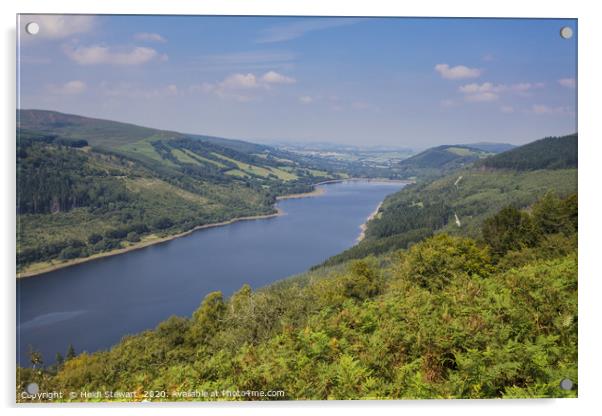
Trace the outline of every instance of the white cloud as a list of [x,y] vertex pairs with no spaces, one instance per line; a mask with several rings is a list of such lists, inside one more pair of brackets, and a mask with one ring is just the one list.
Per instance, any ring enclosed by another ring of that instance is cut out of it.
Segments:
[[166,43],[167,41],[163,36],[157,33],[140,32],[134,35],[134,39],[141,41],[156,42],[162,43]]
[[259,85],[257,79],[255,75],[251,73],[245,74],[235,74],[231,75],[221,82],[220,84],[223,88],[234,89],[242,89],[257,88]]
[[534,83],[522,82],[524,83],[520,83],[514,84],[510,86],[510,90],[516,93],[521,96],[528,97],[532,95],[532,91],[536,89],[541,89],[546,85],[540,82]]
[[60,85],[52,84],[48,85],[47,89],[51,94],[64,95],[75,95],[83,93],[87,89],[87,85],[83,81],[77,80],[73,80]]
[[512,90],[518,92],[525,92],[534,89],[544,88],[544,84],[542,83],[530,83],[524,82],[522,83],[513,84],[511,87]]
[[499,93],[506,90],[507,88],[505,85],[501,84],[494,85],[494,84],[490,82],[486,82],[481,84],[473,83],[464,85],[459,87],[459,91],[465,94],[485,93],[486,92]]
[[262,76],[262,80],[267,83],[272,84],[293,84],[297,82],[294,78],[285,76],[276,72],[272,70],[266,73]]
[[558,82],[561,86],[568,88],[575,88],[576,84],[576,80],[573,78],[562,78],[564,79],[559,79]]
[[471,68],[461,65],[451,67],[447,64],[437,64],[434,69],[445,79],[457,79],[476,78],[481,75],[481,70],[476,68]]
[[514,107],[507,105],[505,105],[500,107],[500,111],[504,113],[513,113],[514,111]]
[[283,75],[272,70],[265,73],[261,76],[257,76],[252,73],[238,73],[230,75],[220,82],[212,83],[204,83],[200,85],[194,85],[190,87],[191,92],[197,92],[212,93],[221,98],[232,99],[242,102],[252,101],[258,97],[260,91],[271,90],[273,86],[278,85],[291,84],[297,81],[293,78]]
[[464,85],[459,87],[458,90],[463,94],[466,101],[475,102],[488,102],[497,100],[501,93],[512,92],[524,96],[531,96],[531,91],[544,87],[544,83],[519,83],[508,86],[504,84],[494,84],[490,82],[485,82],[481,84],[473,83]]
[[258,43],[270,43],[286,41],[298,38],[310,32],[355,24],[363,20],[360,18],[314,18],[308,19],[306,18],[302,20],[295,20],[290,23],[273,26],[263,31],[261,35],[256,41]]
[[500,84],[496,85],[490,82],[486,82],[481,84],[474,83],[461,86],[457,89],[464,94],[465,101],[474,102],[488,102],[497,100],[499,98],[499,94],[507,89],[506,85]]
[[481,93],[473,94],[465,96],[465,100],[471,102],[489,102],[497,100],[500,97],[496,94],[491,92],[485,92]]
[[89,32],[96,26],[96,19],[94,16],[72,15],[26,15],[21,17],[22,31],[28,23],[33,22],[37,23],[40,29],[37,35],[33,36],[24,36],[23,39],[37,39],[41,38],[50,39],[61,39],[76,34]]
[[315,100],[310,96],[306,96],[308,95],[299,97],[299,101],[305,104],[309,104],[313,102]]
[[155,60],[167,60],[167,56],[159,54],[155,49],[144,47],[135,47],[128,49],[113,48],[101,45],[81,46],[64,45],[64,53],[72,60],[81,65],[95,65],[99,64],[122,65],[126,66],[131,65],[140,65]]

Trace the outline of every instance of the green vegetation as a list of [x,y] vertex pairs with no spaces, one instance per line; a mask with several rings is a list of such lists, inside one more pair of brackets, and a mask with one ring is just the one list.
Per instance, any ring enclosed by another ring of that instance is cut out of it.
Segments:
[[534,169],[540,164],[533,160],[531,168],[523,170],[483,168],[483,164],[491,160],[508,160],[506,155],[512,155],[512,160],[529,160],[534,157],[533,148],[534,144],[546,161],[546,166],[557,167],[567,165],[567,157],[576,147],[576,135],[563,138],[551,138],[543,139],[479,161],[473,166],[455,171],[439,178],[423,179],[386,198],[377,216],[369,222],[365,239],[353,247],[327,260],[325,264],[329,265],[407,247],[433,234],[443,232],[461,236],[478,237],[484,220],[498,211],[500,207],[510,205],[518,209],[527,207],[550,191],[560,196],[567,196],[577,189],[577,168]]
[[[136,391],[132,400],[148,399],[145,391],[167,392],[153,400],[192,400],[173,393],[180,391],[284,391],[278,399],[364,399],[577,397],[577,389],[562,391],[559,381],[568,377],[578,386],[577,359],[577,171],[571,155],[576,148],[576,138],[549,138],[480,161],[482,154],[462,146],[447,146],[411,162],[424,174],[437,165],[441,173],[455,165],[453,173],[420,181],[387,198],[367,229],[364,241],[308,272],[254,291],[247,284],[226,300],[219,291],[208,294],[190,318],[174,316],[148,331],[127,337],[108,351],[77,354],[72,344],[57,353],[56,364],[46,366],[40,352],[30,350],[31,367],[17,369],[17,392],[23,391],[27,383],[36,382],[42,391],[73,391]],[[189,228],[199,223],[254,212],[270,212],[276,194],[307,188],[314,179],[334,177],[328,162],[307,156],[299,157],[244,142],[202,137],[145,138],[111,150],[61,140],[62,135],[23,129],[18,149],[19,200],[19,255],[23,265],[43,259],[71,259]],[[210,397],[204,399],[262,399],[258,397]],[[474,166],[464,166],[467,158],[479,159]]]
[[578,148],[578,139],[577,134],[559,137],[550,137],[539,140],[520,147],[486,159],[476,165],[488,168],[521,170],[558,169],[577,168]]
[[167,391],[167,395],[156,400],[191,400],[173,395],[173,391],[283,390],[283,399],[365,399],[577,397],[577,390],[565,391],[558,386],[563,378],[570,378],[578,386],[577,359],[577,195],[559,198],[547,193],[526,212],[507,207],[485,220],[485,225],[477,239],[440,234],[415,244],[409,249],[319,269],[254,292],[247,284],[226,300],[219,291],[207,295],[191,318],[172,317],[148,332],[126,337],[109,351],[68,355],[64,361],[44,368],[42,356],[32,350],[31,359],[36,368],[17,368],[17,391],[22,391],[27,383],[36,381],[42,391],[73,391],[136,391],[135,401],[144,399],[144,391]]
[[444,145],[428,149],[418,154],[401,161],[398,167],[403,177],[430,177],[437,176],[467,166],[480,159],[492,155],[493,153],[464,145]]
[[17,266],[19,272],[32,273],[58,265],[67,260],[83,258],[180,233],[199,226],[240,217],[275,213],[273,205],[277,196],[311,191],[315,182],[346,177],[343,172],[336,172],[325,162],[318,159],[297,158],[292,154],[269,147],[240,141],[162,131],[128,124],[39,110],[21,110],[18,114],[19,122],[17,154],[17,202],[18,224]]

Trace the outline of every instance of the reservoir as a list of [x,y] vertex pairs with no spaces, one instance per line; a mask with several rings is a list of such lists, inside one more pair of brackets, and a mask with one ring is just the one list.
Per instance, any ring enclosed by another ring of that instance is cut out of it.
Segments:
[[219,227],[203,229],[168,242],[50,272],[40,276],[17,280],[17,358],[20,365],[29,366],[28,350],[30,346],[42,353],[45,364],[52,364],[58,351],[64,356],[69,344],[73,345],[77,353],[105,349],[118,342],[124,335],[137,333],[152,328],[172,315],[190,316],[209,292],[219,290],[227,297],[246,283],[256,289],[292,275],[300,273],[355,244],[361,231],[360,227],[386,196],[401,189],[405,184],[396,182],[348,181],[321,185],[325,192],[320,195],[303,198],[280,200],[278,206],[284,214],[273,218],[242,221]]

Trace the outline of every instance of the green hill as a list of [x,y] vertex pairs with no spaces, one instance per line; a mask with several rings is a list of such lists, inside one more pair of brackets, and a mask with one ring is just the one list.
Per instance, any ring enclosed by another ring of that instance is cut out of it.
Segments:
[[510,144],[505,143],[483,142],[478,142],[476,143],[472,143],[463,145],[491,153],[499,153],[507,151],[517,147],[517,146]]
[[578,136],[575,134],[559,137],[548,137],[482,160],[476,165],[488,168],[501,169],[510,169],[523,171],[543,169],[558,169],[577,168],[578,146]]
[[399,168],[403,175],[407,177],[427,177],[437,175],[470,165],[477,160],[491,155],[492,153],[475,148],[463,145],[445,145],[431,148],[404,160],[399,163]]
[[[325,264],[336,264],[344,261],[404,248],[436,233],[445,232],[457,235],[477,237],[483,220],[497,211],[503,206],[510,205],[522,208],[529,206],[548,192],[563,196],[577,191],[576,149],[577,135],[556,138],[547,138],[483,159],[476,159],[475,163],[464,168],[454,170],[441,177],[424,177],[418,182],[385,199],[377,216],[368,223],[365,239],[355,246],[327,260]],[[423,152],[430,162],[434,160],[450,160],[450,156],[438,157],[448,147],[439,147]],[[426,162],[421,166],[428,166]]]
[[316,158],[299,158],[292,154],[270,147],[241,141],[163,131],[129,124],[40,110],[23,110],[18,112],[17,183],[19,192],[17,198],[18,224],[17,266],[21,273],[34,273],[71,261],[138,244],[144,244],[203,225],[239,217],[274,213],[275,198],[279,195],[311,191],[315,182],[346,177],[345,173],[335,171],[327,161]]
[[52,134],[67,138],[86,139],[91,146],[102,146],[108,148],[115,148],[149,138],[161,138],[180,137],[179,133],[165,131],[124,123],[107,120],[92,118],[46,110],[17,110],[17,128]]

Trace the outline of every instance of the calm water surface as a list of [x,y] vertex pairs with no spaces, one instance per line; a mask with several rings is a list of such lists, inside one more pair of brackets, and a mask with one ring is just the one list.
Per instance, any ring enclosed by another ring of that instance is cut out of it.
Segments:
[[202,230],[169,242],[51,272],[39,277],[22,279],[17,282],[17,317],[18,363],[28,365],[27,353],[29,345],[42,352],[45,363],[53,363],[56,352],[64,353],[71,342],[78,352],[105,349],[118,342],[123,336],[154,327],[161,321],[172,315],[190,316],[208,292],[221,290],[227,297],[247,282],[253,289],[301,272],[354,244],[367,217],[385,197],[405,186],[399,183],[353,181],[320,186],[327,192],[319,196],[285,200],[277,204],[286,214],[275,218],[239,222],[230,225]]

